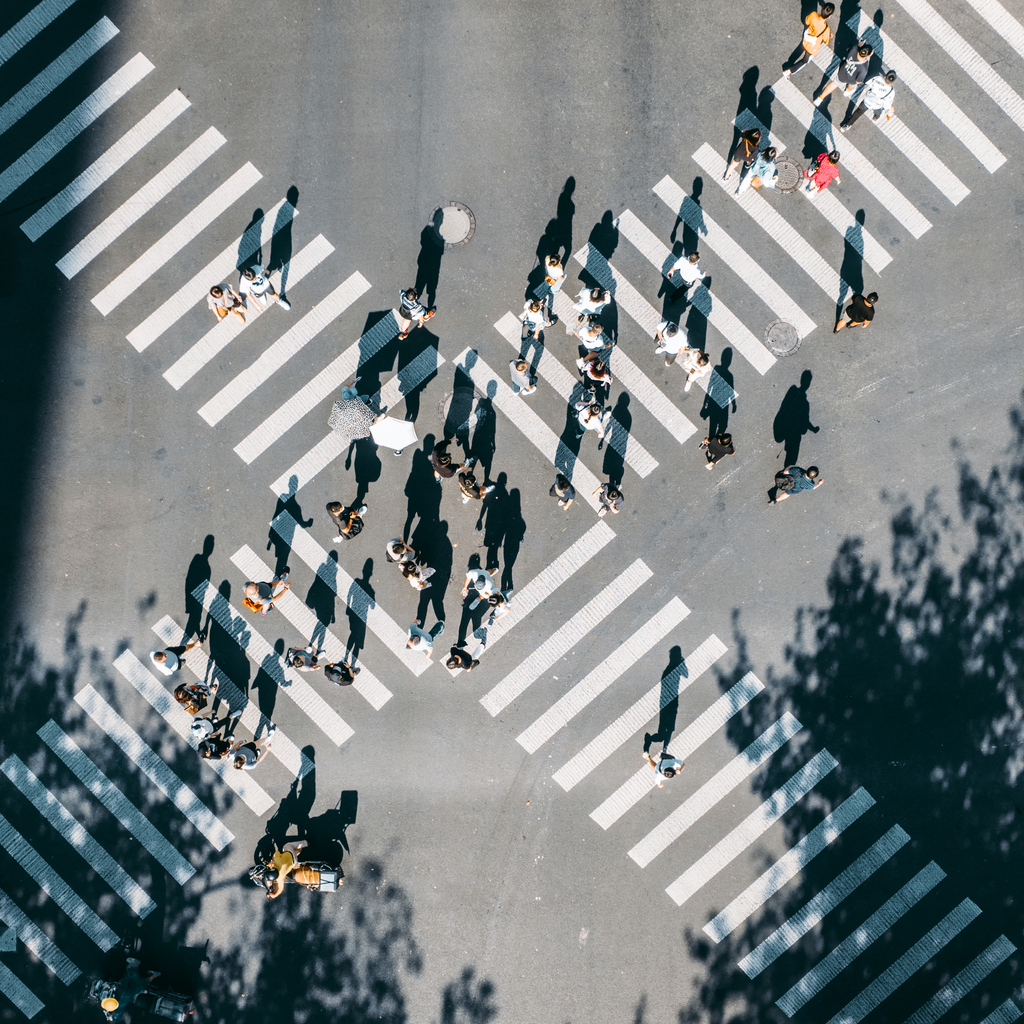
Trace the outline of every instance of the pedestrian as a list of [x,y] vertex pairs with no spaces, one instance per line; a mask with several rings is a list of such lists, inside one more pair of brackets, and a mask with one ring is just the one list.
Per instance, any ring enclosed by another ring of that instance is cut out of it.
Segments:
[[598,511],[599,517],[604,517],[609,510],[614,514],[619,514],[624,500],[621,491],[610,482],[601,484],[593,491],[593,496],[597,496],[601,507]]
[[435,639],[444,632],[444,621],[438,621],[428,633],[421,628],[420,620],[417,620],[408,627],[406,647],[413,650],[422,651],[427,659],[430,659]]
[[557,505],[565,511],[571,506],[576,496],[575,490],[570,480],[562,474],[557,474],[555,482],[549,490],[549,494],[557,499]]
[[302,649],[294,647],[288,649],[285,658],[286,664],[293,669],[306,672],[319,670],[322,666],[319,657],[321,651],[315,649],[312,643]]
[[201,639],[197,639],[192,642],[184,645],[169,647],[162,650],[151,651],[149,656],[152,662],[163,675],[171,677],[185,661],[184,654],[199,644]]
[[673,778],[685,768],[685,763],[670,755],[667,750],[663,749],[657,762],[650,756],[649,752],[645,751],[642,756],[654,771],[658,788],[662,788],[665,780]]
[[601,351],[609,346],[603,333],[603,327],[599,318],[595,315],[589,315],[576,332],[582,346],[589,351]]
[[706,275],[699,266],[700,252],[696,251],[688,255],[684,254],[679,257],[671,267],[666,275],[670,284],[673,276],[678,274],[681,282],[672,295],[671,301],[677,301],[681,294],[686,292],[693,285],[704,280]]
[[557,317],[549,313],[546,306],[538,299],[531,299],[524,302],[523,313],[520,318],[522,324],[521,341],[531,337],[535,340],[539,339],[545,328],[557,322]]
[[365,504],[358,507],[344,507],[341,502],[333,501],[326,504],[326,510],[338,530],[338,536],[334,538],[334,543],[339,543],[352,539],[362,532],[363,526],[363,516],[368,512]]
[[324,666],[324,672],[327,680],[341,686],[351,685],[355,681],[355,676],[360,673],[361,669],[350,664],[348,661],[343,660],[333,663],[329,663]]
[[606,412],[600,402],[595,402],[594,392],[587,392],[581,401],[573,402],[573,408],[577,411],[578,426],[577,439],[582,437],[587,430],[593,430],[598,434],[599,446],[603,444],[606,437],[607,427],[611,417],[610,410]]
[[486,599],[496,592],[495,580],[492,572],[479,568],[472,568],[467,573],[461,597],[465,600],[472,590],[475,594],[473,608],[480,599]]
[[239,291],[244,295],[251,296],[264,311],[273,302],[277,302],[282,309],[287,310],[291,308],[289,302],[279,295],[275,289],[265,268],[259,263],[242,271],[239,283]]
[[760,148],[761,134],[760,129],[752,128],[742,132],[737,146],[723,176],[723,180],[728,180],[741,164],[748,168],[754,161]]
[[472,471],[472,467],[475,463],[475,459],[470,459],[459,468],[458,481],[462,497],[463,504],[468,504],[471,499],[481,500],[495,489],[495,484],[486,485],[478,483]]
[[688,339],[687,331],[674,322],[663,320],[657,327],[655,335],[655,354],[665,354],[665,365],[670,366],[674,364],[680,352],[686,350]]
[[548,285],[552,297],[560,290],[566,278],[559,256],[555,254],[546,256],[544,263],[545,276],[543,281]]
[[760,188],[765,187],[774,189],[778,175],[776,160],[777,156],[777,147],[770,146],[759,153],[752,165],[743,172],[734,194],[740,194],[752,186]]
[[681,365],[686,374],[686,380],[684,386],[684,391],[688,392],[693,382],[711,374],[712,370],[708,354],[696,348],[685,347],[681,351],[682,360]]
[[805,190],[810,193],[827,190],[833,180],[837,183],[841,184],[838,168],[840,154],[838,150],[834,150],[829,153],[822,153],[811,166],[806,169],[804,173],[806,180]]
[[242,296],[233,288],[227,282],[212,286],[207,297],[208,306],[217,316],[218,321],[223,320],[229,313],[234,313],[244,325],[246,321]]
[[701,444],[700,448],[706,450],[706,456],[707,462],[706,467],[709,471],[713,469],[716,463],[726,456],[736,454],[732,442],[732,436],[728,433],[721,433],[717,435],[706,437]]
[[265,615],[274,607],[275,602],[291,587],[286,581],[290,572],[286,569],[279,576],[275,576],[271,582],[246,582],[243,593],[243,604],[251,613]]
[[873,49],[870,44],[860,40],[850,50],[838,70],[836,79],[828,81],[820,93],[813,101],[815,107],[820,106],[824,99],[842,84],[843,88],[843,95],[847,98],[851,97],[866,80]]
[[479,665],[479,660],[474,658],[466,651],[462,645],[456,645],[451,648],[449,657],[446,662],[446,667],[453,671],[458,670],[462,670],[467,672],[471,671]]
[[614,380],[607,365],[600,357],[600,353],[591,352],[576,361],[577,368],[585,382],[588,378],[601,388],[610,387]]
[[[498,619],[504,616],[510,610],[509,605],[509,599],[510,591],[498,591],[488,597],[487,602],[491,609],[491,613],[487,621],[487,626],[490,627]],[[475,603],[471,606],[471,610],[475,607]]]
[[887,122],[894,116],[895,83],[898,75],[894,69],[882,74],[878,74],[869,79],[855,104],[852,112],[848,114],[840,125],[840,131],[846,133],[869,109],[872,113],[872,118],[877,124],[884,113]]
[[258,740],[255,738],[249,742],[238,741],[231,750],[234,768],[238,770],[252,770],[265,759],[277,729],[276,725],[270,724],[263,739]]
[[174,699],[192,716],[196,716],[211,704],[218,688],[219,683],[216,679],[211,683],[197,680],[191,683],[178,685],[173,692]]
[[840,318],[834,329],[834,334],[846,327],[868,327],[873,319],[875,312],[874,307],[878,299],[877,293],[871,292],[866,296],[855,294],[846,310],[845,315]]
[[197,749],[201,757],[210,760],[222,760],[231,751],[232,742],[228,737],[217,735],[212,735],[199,742]]
[[416,329],[421,327],[435,315],[437,307],[426,308],[419,300],[419,294],[415,288],[400,290],[400,305],[398,316],[400,331],[397,338],[404,340],[413,328],[414,321]]
[[405,562],[400,566],[402,574],[405,578],[414,589],[423,590],[432,585],[427,581],[436,571],[432,568],[419,566],[414,562]]
[[451,478],[456,474],[458,467],[452,465],[451,457],[448,451],[448,447],[451,443],[451,438],[437,442],[431,452],[431,461],[435,479],[439,481],[443,478]]
[[804,19],[805,28],[802,40],[802,53],[788,68],[783,69],[783,76],[789,78],[807,65],[810,60],[818,51],[822,45],[827,45],[831,40],[833,34],[826,21],[834,12],[836,7],[831,3],[824,3],[821,8],[820,14],[815,11],[810,12]]
[[521,358],[511,360],[509,365],[512,382],[512,389],[515,394],[523,396],[534,393],[537,389],[537,376],[531,373],[529,364],[526,359]]
[[387,542],[385,549],[385,555],[388,562],[393,563],[404,563],[412,561],[418,561],[418,557],[417,552],[400,538],[394,538]]
[[581,323],[587,316],[599,314],[610,302],[612,297],[611,292],[598,286],[590,289],[583,286],[573,307],[578,311],[578,319]]
[[775,497],[769,496],[769,504],[773,505],[803,491],[810,491],[818,488],[824,482],[819,477],[819,469],[815,466],[810,466],[806,470],[796,466],[790,466],[775,474]]

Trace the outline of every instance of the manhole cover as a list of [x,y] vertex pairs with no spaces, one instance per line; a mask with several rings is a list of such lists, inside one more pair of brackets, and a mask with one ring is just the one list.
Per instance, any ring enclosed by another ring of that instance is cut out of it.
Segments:
[[783,320],[773,320],[766,328],[764,332],[764,342],[771,352],[778,357],[786,357],[796,352],[800,345],[800,338],[796,329],[793,325]]
[[779,157],[776,162],[778,175],[775,187],[777,191],[788,193],[794,193],[800,185],[803,175],[803,170],[799,164],[787,157]]
[[436,207],[431,218],[431,225],[438,240],[446,250],[466,243],[472,238],[476,226],[475,217],[471,210],[463,204],[451,201]]

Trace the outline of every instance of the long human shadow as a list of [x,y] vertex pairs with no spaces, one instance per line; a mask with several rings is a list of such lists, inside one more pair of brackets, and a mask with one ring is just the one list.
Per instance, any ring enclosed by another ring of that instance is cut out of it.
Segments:
[[441,263],[445,248],[439,241],[434,227],[440,227],[441,214],[438,210],[434,215],[434,221],[423,228],[420,237],[420,249],[417,259],[417,273],[414,287],[429,309],[435,306]]
[[361,577],[353,580],[346,596],[346,615],[348,620],[349,634],[346,646],[346,659],[352,664],[357,660],[366,640],[366,615],[369,609],[376,606],[375,593],[371,582],[374,566],[373,558],[367,558],[364,563]]
[[[293,230],[294,216],[288,216],[287,210],[283,207],[278,212],[274,227],[269,261],[267,265],[268,274],[280,269],[280,281],[277,290],[281,296],[287,297],[287,282],[293,251]],[[293,208],[297,208],[299,196],[299,189],[293,184],[287,191],[286,200]]]
[[[476,422],[468,450],[470,455],[478,460],[474,472],[477,478],[489,483],[496,447],[496,438],[497,420],[493,403],[497,392],[495,380],[487,382],[487,392],[485,397],[478,398],[475,406]],[[482,470],[482,476],[476,469]]]
[[[707,436],[711,438],[727,431],[730,411],[736,413],[736,403],[735,394],[730,404],[721,407],[710,395],[706,393],[700,414],[702,420],[707,420]],[[727,347],[723,349],[719,364],[715,367],[715,371],[729,387],[734,389],[734,379],[730,368],[733,354],[731,347]]]
[[572,255],[572,233],[575,208],[573,197],[576,186],[576,178],[570,175],[566,180],[557,201],[555,218],[549,221],[536,247],[536,258],[541,264],[545,257],[552,254],[560,256],[564,268]]
[[786,466],[795,465],[798,459],[802,440],[807,432],[817,433],[821,428],[812,424],[810,418],[810,408],[807,393],[813,378],[810,369],[803,371],[799,385],[791,385],[784,398],[773,424],[773,432],[776,443],[784,445]]
[[[410,470],[404,490],[407,501],[407,512],[402,534],[403,540],[408,542],[414,521],[427,524],[427,533],[438,521],[440,516],[441,484],[435,479],[431,461],[431,454],[436,443],[434,434],[427,434],[423,439],[422,447],[413,453]],[[453,464],[457,460],[453,452]]]
[[312,517],[305,521],[296,493],[286,496],[281,494],[278,498],[271,522],[275,521],[286,510],[292,518],[269,528],[266,550],[273,549],[275,562],[274,573],[278,576],[288,568],[294,534],[296,527],[293,523],[303,528],[311,527],[314,521]]
[[[317,622],[313,634],[308,640],[317,648],[322,647],[325,641],[328,627],[335,622],[335,612],[336,592],[318,573],[314,578],[305,598],[305,604],[313,610],[317,618]],[[329,551],[328,558],[336,561],[338,556],[336,551]]]
[[[246,653],[248,625],[240,613],[232,617],[227,628],[211,615],[207,619],[207,633],[208,649],[211,659],[224,674],[245,694],[249,692],[251,663]],[[230,602],[232,591],[231,583],[227,580],[223,580],[218,589],[219,596],[226,602]]]
[[[609,444],[605,446],[602,473],[605,479],[617,488],[621,485],[624,472],[624,457],[622,453],[625,449]],[[614,421],[611,426],[612,432],[619,431],[629,433],[632,426],[632,416],[629,410],[630,400],[628,393],[620,392],[613,410]]]
[[527,529],[526,523],[522,514],[521,495],[518,488],[513,488],[509,491],[505,521],[505,528],[503,544],[503,567],[500,588],[506,592],[514,589],[514,579],[513,572]]
[[193,592],[203,583],[207,583],[211,580],[212,571],[210,560],[215,544],[214,534],[208,534],[204,539],[202,551],[192,557],[185,578],[185,636],[194,637],[201,633],[204,608]]
[[426,384],[436,376],[437,370],[436,356],[434,357],[433,370],[425,377],[416,380],[409,371],[410,364],[429,349],[438,350],[439,338],[425,328],[411,333],[409,338],[402,344],[399,350],[396,371],[400,393],[403,398],[405,409],[403,418],[408,422],[414,422],[418,419],[420,397]]
[[613,211],[609,209],[604,212],[600,221],[596,223],[589,233],[588,240],[591,246],[607,260],[611,260],[618,246],[620,238],[619,230],[615,223],[615,217]]
[[357,492],[352,504],[358,507],[366,501],[371,485],[380,480],[382,467],[377,444],[370,438],[361,438],[353,441],[350,445],[344,464],[346,471],[354,466],[354,473],[357,485]]
[[494,490],[483,498],[475,527],[477,531],[483,531],[483,539],[486,555],[484,568],[489,571],[499,566],[498,554],[504,541],[507,524],[508,502],[507,475],[501,471],[494,482]]
[[420,518],[412,537],[411,544],[435,572],[430,578],[430,586],[420,591],[416,619],[424,623],[428,607],[432,605],[434,614],[438,621],[445,621],[445,599],[450,580],[454,555],[453,546],[449,538],[449,529],[447,521],[438,519],[428,520]]
[[[693,179],[690,196],[694,205],[685,221],[677,214],[669,239],[673,244],[673,253],[676,258],[684,253],[688,255],[700,251],[699,235],[708,233],[702,212],[701,199],[703,188],[703,178],[699,175]],[[682,226],[681,238],[679,231]]]
[[679,706],[679,679],[689,677],[680,646],[676,645],[670,649],[668,662],[661,676],[661,688],[659,721],[657,732],[644,734],[644,752],[647,753],[654,744],[661,744],[663,748],[668,746],[675,729]]
[[389,373],[395,364],[400,345],[397,334],[386,343],[378,348],[373,329],[384,320],[393,316],[391,309],[370,311],[367,316],[359,337],[359,354],[356,378],[359,382],[358,389],[361,394],[373,395],[380,390],[383,376]]
[[865,221],[865,210],[859,209],[855,216],[855,222],[846,229],[844,240],[844,254],[840,271],[841,285],[836,307],[836,323],[840,319],[847,297],[853,294],[864,294],[863,267],[863,255],[864,247],[863,228]]
[[[735,115],[737,118],[746,110],[757,113],[758,107],[758,91],[759,67],[755,65],[747,68],[743,73],[738,90],[739,96]],[[740,141],[742,132],[738,125],[732,124],[733,132],[727,155],[727,163],[732,160]]]
[[[256,207],[253,212],[252,216],[241,235],[236,257],[236,272],[263,263],[262,247],[259,243],[262,235],[262,224],[265,217],[265,211],[260,207]],[[238,286],[236,278],[228,282],[234,287]]]
[[305,775],[294,779],[287,794],[281,800],[273,815],[267,820],[264,839],[257,847],[257,854],[271,854],[274,848],[280,849],[290,835],[304,837],[307,833],[312,809],[316,799],[317,789],[315,755],[315,748],[310,745],[302,748],[302,753],[313,766]]

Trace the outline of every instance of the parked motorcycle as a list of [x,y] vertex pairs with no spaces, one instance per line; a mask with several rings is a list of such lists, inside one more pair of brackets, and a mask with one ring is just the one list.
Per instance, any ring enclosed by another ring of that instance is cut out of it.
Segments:
[[100,1005],[106,1019],[113,1022],[122,1020],[127,1007],[134,1006],[147,1013],[183,1024],[195,1013],[195,1006],[190,998],[182,994],[158,987],[154,983],[160,972],[148,972],[144,975],[139,973],[140,962],[134,958],[129,958],[125,976],[120,981],[95,980],[90,987],[89,993]]

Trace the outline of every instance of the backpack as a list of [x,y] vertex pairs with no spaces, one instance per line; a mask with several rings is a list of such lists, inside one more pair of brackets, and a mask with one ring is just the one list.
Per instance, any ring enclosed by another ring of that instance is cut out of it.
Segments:
[[794,477],[788,474],[783,471],[779,471],[775,476],[775,485],[778,490],[784,492],[791,492],[795,486],[796,481]]

